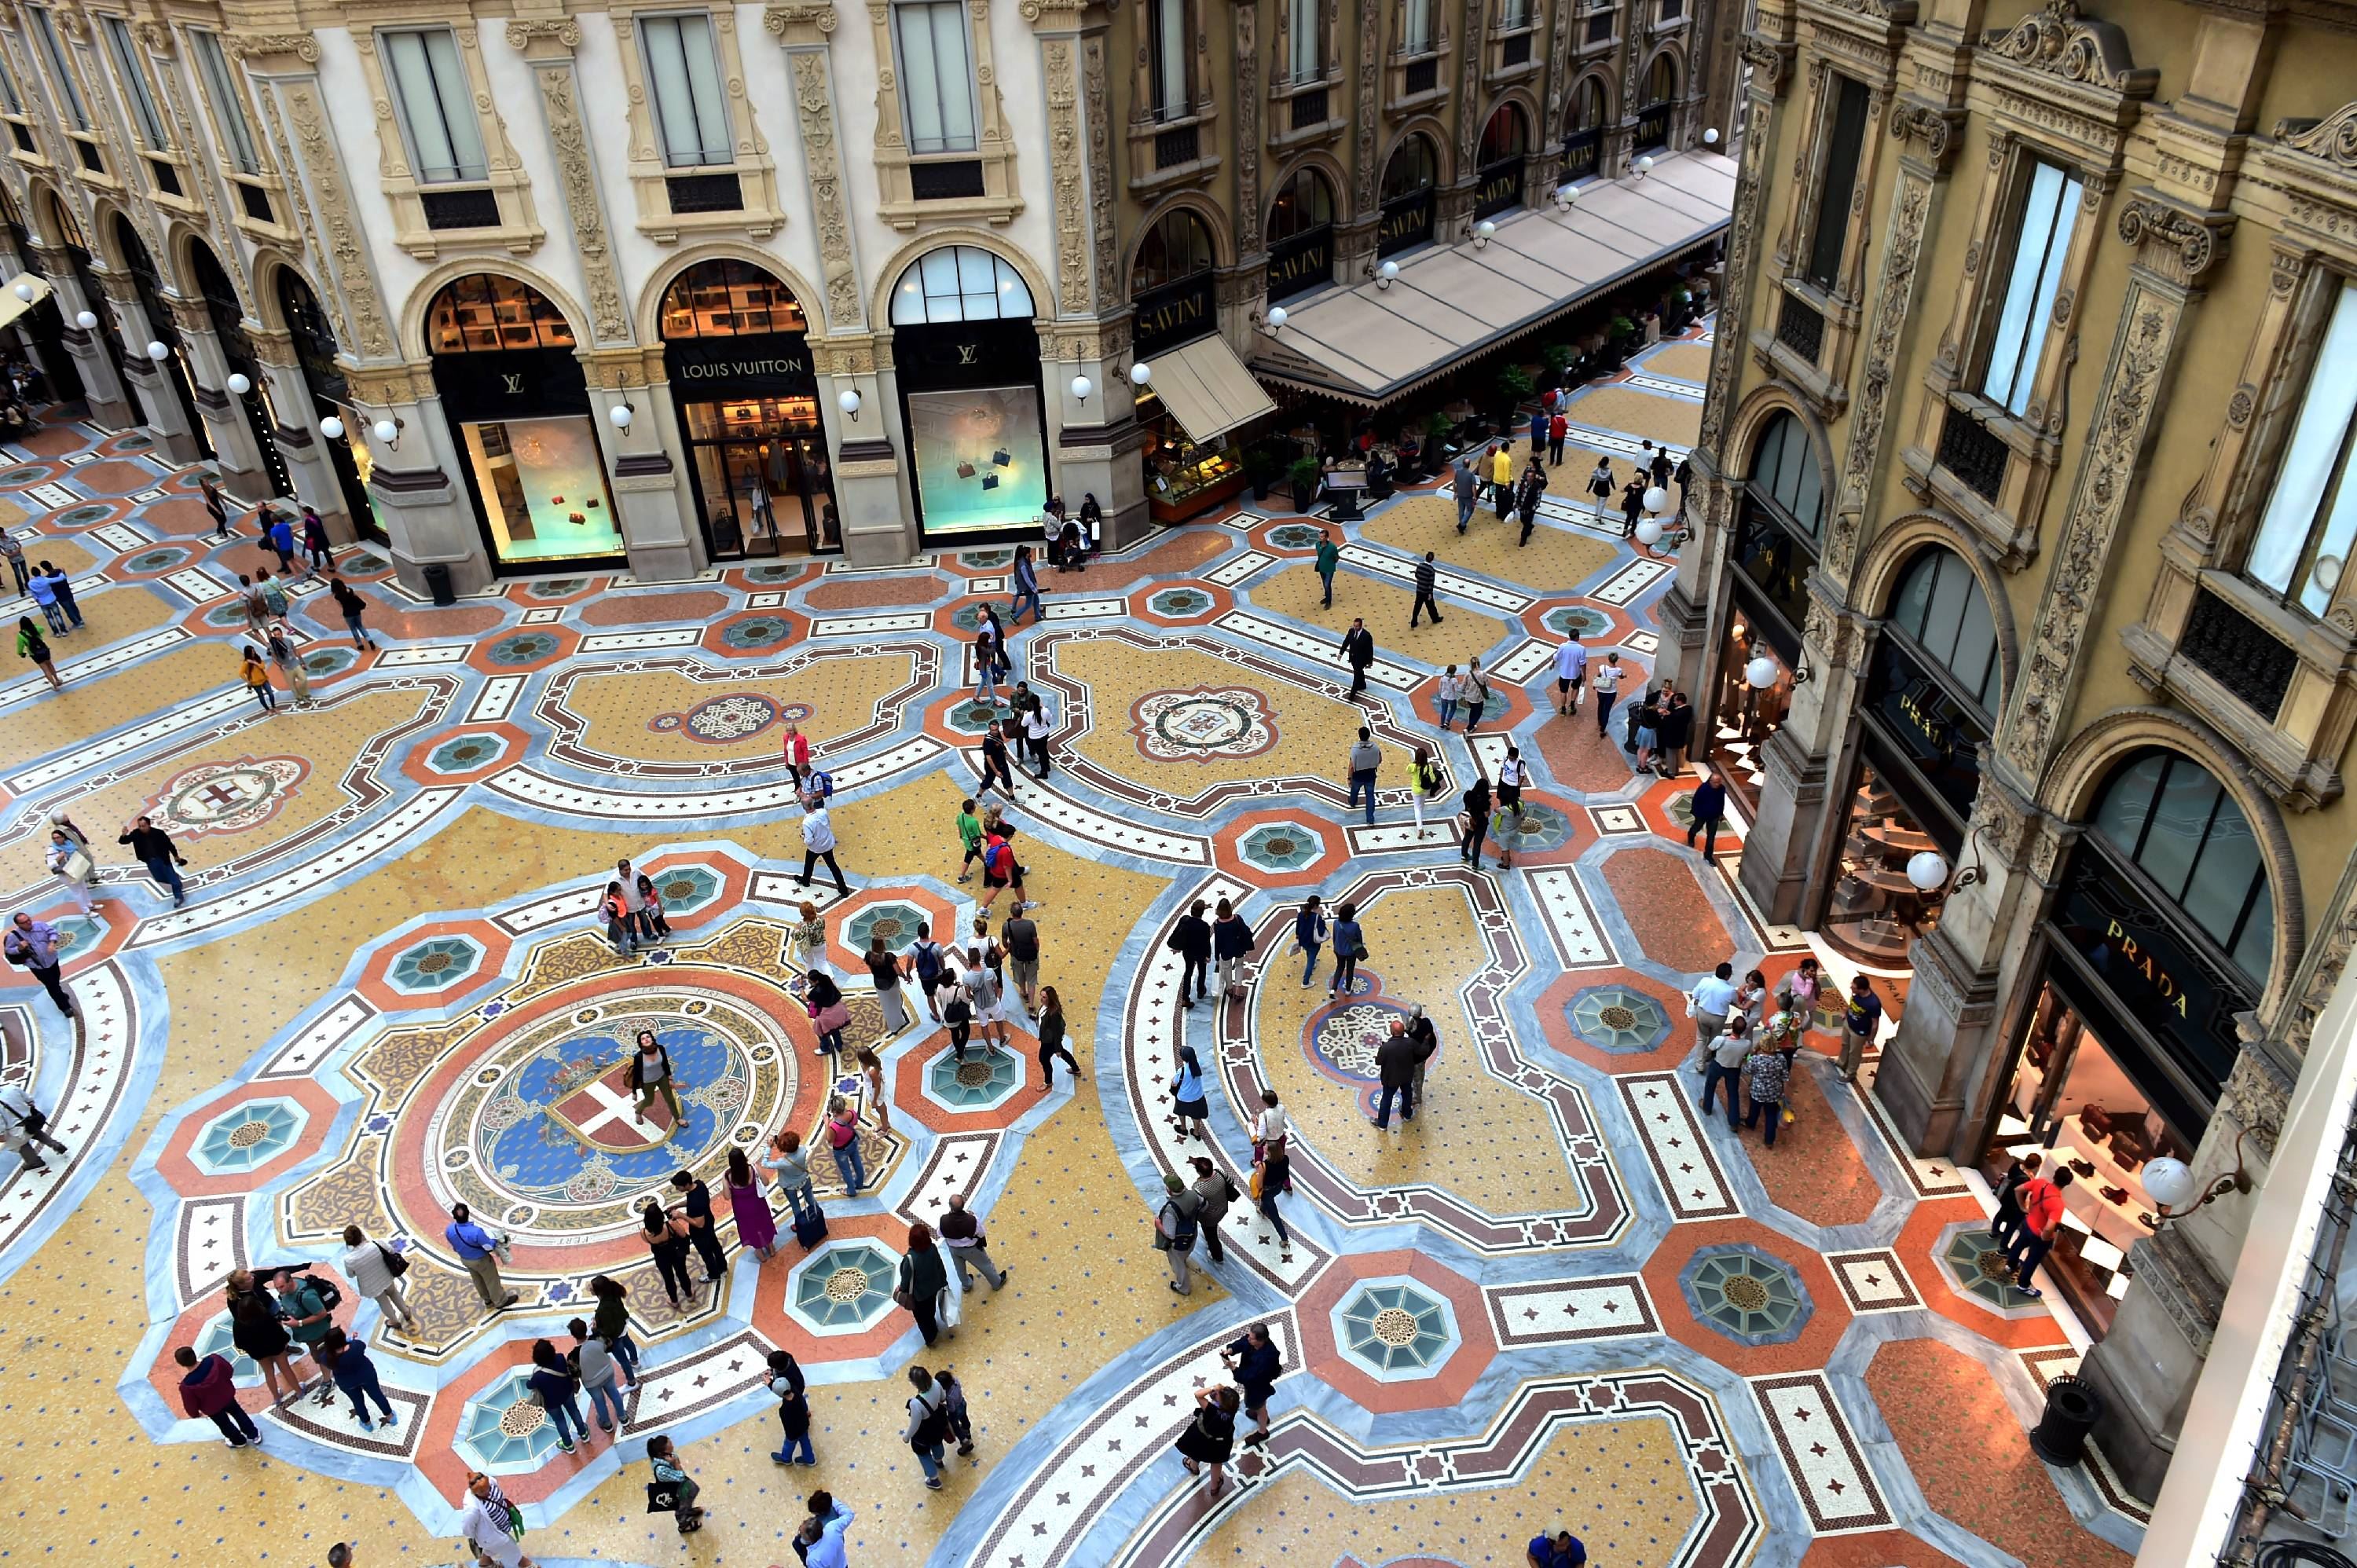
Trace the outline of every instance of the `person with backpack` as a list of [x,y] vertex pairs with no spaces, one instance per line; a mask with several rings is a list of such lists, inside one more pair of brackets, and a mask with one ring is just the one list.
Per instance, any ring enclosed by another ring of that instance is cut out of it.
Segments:
[[908,1247],[898,1266],[894,1302],[913,1316],[926,1345],[930,1348],[953,1321],[946,1324],[944,1307],[956,1289],[948,1263],[931,1227],[920,1221],[911,1225],[908,1233]]
[[930,922],[920,922],[915,940],[901,959],[903,972],[914,978],[920,988],[931,1020],[936,1023],[942,1022],[939,992],[945,980],[946,960],[942,946],[931,939]]
[[352,1282],[356,1294],[375,1303],[385,1319],[414,1336],[420,1325],[407,1303],[401,1278],[409,1271],[409,1261],[401,1253],[368,1239],[359,1226],[346,1226],[342,1237],[347,1249],[340,1261],[340,1272]]
[[627,1422],[615,1355],[582,1318],[575,1317],[566,1326],[576,1343],[565,1355],[571,1370],[590,1400],[593,1413],[601,1431],[612,1435]]
[[1232,901],[1223,897],[1218,903],[1211,927],[1213,951],[1220,991],[1227,996],[1241,997],[1244,993],[1243,966],[1254,945],[1251,926],[1236,912]]
[[275,1407],[285,1407],[312,1386],[291,1359],[292,1338],[286,1330],[281,1307],[246,1269],[232,1270],[226,1282],[225,1305],[231,1324],[232,1348],[258,1364]]
[[346,1395],[363,1433],[375,1430],[366,1409],[368,1401],[375,1402],[382,1423],[388,1428],[397,1423],[397,1415],[386,1398],[375,1366],[369,1357],[365,1341],[350,1338],[343,1328],[332,1326],[324,1335],[317,1349],[317,1359],[328,1369],[336,1388]]
[[239,1402],[231,1362],[216,1353],[199,1359],[193,1348],[184,1345],[175,1349],[174,1359],[184,1370],[179,1384],[184,1409],[188,1416],[210,1418],[232,1449],[260,1444],[262,1436],[259,1429]]
[[1354,992],[1358,964],[1366,955],[1361,927],[1357,918],[1357,908],[1354,902],[1346,900],[1336,908],[1332,928],[1335,961],[1329,993],[1347,999]]
[[1215,1264],[1226,1261],[1219,1228],[1232,1204],[1243,1196],[1232,1181],[1209,1157],[1196,1156],[1189,1161],[1198,1176],[1190,1187],[1200,1201],[1198,1219],[1209,1262]]
[[1322,902],[1318,896],[1312,894],[1306,897],[1297,916],[1294,931],[1297,949],[1306,956],[1302,985],[1306,988],[1313,983],[1320,951],[1329,934],[1329,926],[1322,909]]
[[1037,1015],[1039,976],[1041,950],[1038,923],[1019,911],[1003,928],[1006,952],[1015,989],[1028,1015]]
[[778,1412],[783,1437],[780,1449],[770,1455],[774,1463],[784,1465],[798,1463],[812,1467],[816,1462],[811,1436],[812,1414],[806,1396],[806,1380],[796,1359],[788,1350],[771,1350],[767,1360],[769,1391],[779,1400]]
[[617,956],[628,959],[635,954],[638,940],[636,921],[626,898],[622,883],[610,879],[599,901],[598,913],[606,926],[608,940]]
[[283,581],[264,568],[256,583],[256,590],[262,600],[267,616],[272,621],[282,624],[287,619],[291,607],[291,601]]
[[835,857],[837,840],[823,797],[806,808],[802,820],[801,832],[805,850],[803,865],[796,883],[798,888],[807,890],[817,865],[823,859],[833,877],[840,897],[849,898],[851,891]]
[[924,1367],[910,1366],[907,1378],[916,1391],[907,1402],[908,1419],[902,1436],[920,1464],[928,1489],[942,1490],[941,1474],[944,1461],[944,1446],[952,1430],[947,1408],[949,1392]]
[[10,1085],[0,1089],[0,1149],[17,1154],[24,1172],[39,1173],[50,1168],[39,1156],[36,1145],[44,1146],[59,1154],[68,1153],[67,1147],[47,1133],[48,1121],[21,1085]]
[[1242,1402],[1236,1391],[1229,1386],[1197,1390],[1195,1416],[1182,1432],[1175,1444],[1189,1475],[1200,1475],[1208,1466],[1212,1491],[1223,1485],[1224,1466],[1232,1455],[1236,1413]]
[[1165,1174],[1166,1196],[1153,1220],[1154,1231],[1152,1245],[1165,1255],[1172,1278],[1167,1284],[1175,1294],[1191,1294],[1190,1256],[1197,1239],[1200,1199],[1177,1174]]
[[981,1027],[986,1049],[1005,1050],[1009,1045],[1007,1012],[999,967],[1003,956],[996,945],[985,940],[969,944],[963,950],[961,984],[970,1009],[971,1021]]
[[979,908],[985,912],[991,908],[1000,889],[1009,890],[1014,902],[1013,914],[1041,907],[1038,901],[1029,900],[1023,880],[1025,872],[1011,843],[1017,831],[1012,825],[1001,822],[992,831],[987,829],[984,859],[985,893]]
[[[320,1346],[332,1326],[332,1309],[340,1302],[340,1292],[331,1283],[288,1267],[280,1267],[273,1276],[274,1290],[284,1322],[294,1344],[309,1353],[324,1373],[330,1369],[331,1362],[319,1353]],[[334,1390],[323,1377],[316,1402],[323,1404],[332,1402]]]
[[673,1442],[670,1437],[659,1435],[649,1439],[646,1449],[652,1478],[648,1487],[650,1511],[671,1511],[674,1514],[676,1530],[683,1537],[696,1532],[704,1524],[708,1511],[694,1503],[701,1487],[677,1462]]
[[1595,518],[1599,525],[1604,521],[1607,504],[1616,490],[1616,483],[1609,457],[1600,455],[1585,488],[1592,499]]

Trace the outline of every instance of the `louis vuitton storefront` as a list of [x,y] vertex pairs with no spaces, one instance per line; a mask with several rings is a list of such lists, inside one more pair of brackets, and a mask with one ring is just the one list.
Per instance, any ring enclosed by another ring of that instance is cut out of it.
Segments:
[[922,543],[963,543],[1038,540],[1049,486],[1039,350],[1033,299],[1019,274],[1007,263],[978,246],[950,246],[927,252],[905,270],[892,295],[893,356],[912,497]]

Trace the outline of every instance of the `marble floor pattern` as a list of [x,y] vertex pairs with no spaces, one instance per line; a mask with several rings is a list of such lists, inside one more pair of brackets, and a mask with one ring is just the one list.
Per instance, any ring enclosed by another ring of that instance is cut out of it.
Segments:
[[[1758,917],[1726,875],[1684,843],[1684,782],[1638,778],[1587,716],[1556,716],[1548,660],[1566,627],[1647,671],[1671,569],[1553,499],[1527,551],[1485,510],[1461,539],[1445,497],[1410,490],[1350,528],[1331,611],[1314,592],[1315,521],[1248,504],[1047,582],[1049,615],[1013,647],[1056,722],[1050,774],[1019,779],[1010,809],[1082,1073],[1043,1085],[1029,1033],[963,1063],[928,1016],[890,1031],[856,955],[973,921],[952,818],[977,777],[969,635],[981,604],[1007,597],[1009,550],[974,550],[901,570],[776,561],[659,585],[600,575],[512,582],[439,609],[401,589],[378,547],[343,553],[382,648],[353,649],[320,589],[302,584],[294,620],[317,704],[265,717],[236,683],[236,574],[262,564],[253,541],[212,541],[194,486],[142,439],[61,423],[4,454],[0,509],[74,577],[89,628],[55,641],[63,693],[26,671],[0,684],[0,835],[21,908],[64,922],[81,1035],[14,972],[0,995],[0,1078],[32,1088],[74,1153],[0,1189],[0,1316],[16,1337],[0,1428],[11,1550],[116,1562],[323,1562],[328,1542],[358,1539],[371,1562],[448,1563],[464,1472],[488,1468],[522,1506],[538,1562],[779,1563],[814,1487],[853,1506],[852,1561],[876,1565],[1519,1564],[1524,1540],[1561,1522],[1617,1565],[2125,1563],[2145,1515],[2099,1468],[2050,1471],[2025,1446],[2043,1381],[2076,1367],[2083,1335],[1985,1275],[1986,1191],[1973,1176],[1909,1155],[1814,1036],[1786,1138],[1769,1152],[1695,1112],[1682,991],[1717,955],[1781,972],[1810,940]],[[234,1453],[179,1408],[172,1351],[227,1345],[220,1282],[234,1265],[302,1262],[332,1277],[348,1222],[402,1249],[418,1327],[398,1333],[349,1293],[336,1317],[371,1343],[400,1421],[363,1433],[340,1403],[267,1412],[256,1368],[237,1364],[264,1447]],[[674,1308],[632,1236],[631,1203],[684,1164],[719,1182],[726,1150],[814,1124],[841,1091],[860,1098],[875,1187],[854,1200],[823,1171],[829,1236],[761,1262],[735,1242],[726,1284]],[[1247,1200],[1222,1226],[1227,1258],[1179,1297],[1147,1244],[1150,1193],[1201,1153],[1246,1183],[1246,1118],[1274,1087],[1297,1127],[1289,1253]],[[533,1338],[565,1335],[598,1271],[626,1283],[645,1364],[620,1435],[566,1456],[519,1384]],[[1573,398],[1566,477],[1695,431],[1707,326]],[[1189,1479],[1170,1444],[1227,1341],[1265,1322],[1286,1355],[1270,1437],[1215,1495]],[[889,1293],[907,1228],[956,1195],[981,1215],[1006,1284],[968,1296],[960,1334],[928,1351]],[[1413,820],[1405,758],[1433,745],[1458,789],[1514,742],[1535,771],[1510,869],[1460,864],[1448,807]],[[1169,930],[1195,898],[1232,897],[1258,940],[1242,996],[1181,1010]],[[969,1390],[978,1452],[928,1494],[899,1437],[909,1364],[953,1367]],[[834,777],[849,898],[795,886],[802,847],[778,743],[798,723]],[[1373,1041],[1415,1004],[1439,1020],[1426,1114],[1386,1134],[1372,1129]],[[1290,918],[1306,893],[1360,905],[1369,952],[1351,995],[1304,983]],[[857,977],[849,1036],[884,1061],[886,1106],[819,1058],[800,998],[811,963]],[[487,1320],[440,1234],[459,1198],[512,1235],[516,1309]],[[619,1044],[644,1026],[665,1038],[687,1090],[667,1140],[617,1110]],[[672,937],[625,961],[589,926],[594,898],[625,856],[663,890]],[[783,1346],[811,1379],[818,1467],[779,1469],[760,1360]],[[713,1515],[688,1541],[643,1509],[645,1438],[673,1438]],[[37,847],[59,810],[98,839],[102,885],[85,916],[42,874]],[[174,910],[112,842],[143,811],[167,823],[188,854],[189,903]],[[1435,729],[1439,666],[1480,654],[1503,699],[1476,737]],[[1212,1079],[1213,1150],[1180,1138],[1168,1086],[1181,1042]],[[1345,806],[1344,752],[1363,723],[1385,754],[1374,826]],[[1413,562],[1437,553],[1445,625],[1407,629]],[[1382,655],[1355,698],[1334,640],[1363,613]],[[823,952],[790,940],[805,898],[823,912]]]

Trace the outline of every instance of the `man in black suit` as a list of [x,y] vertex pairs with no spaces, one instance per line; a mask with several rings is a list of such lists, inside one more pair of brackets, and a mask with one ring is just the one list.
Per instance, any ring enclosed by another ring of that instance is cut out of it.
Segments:
[[1353,682],[1349,693],[1354,697],[1365,691],[1367,670],[1375,659],[1374,644],[1371,633],[1366,630],[1362,619],[1354,619],[1350,629],[1345,633],[1337,650],[1353,670]]

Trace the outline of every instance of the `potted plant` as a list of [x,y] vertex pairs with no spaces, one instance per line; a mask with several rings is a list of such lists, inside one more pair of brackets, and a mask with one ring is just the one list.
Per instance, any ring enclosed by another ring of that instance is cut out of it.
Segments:
[[1315,457],[1304,456],[1294,462],[1287,473],[1292,491],[1294,510],[1297,512],[1308,513],[1314,504],[1320,483],[1322,471],[1319,464]]
[[1576,357],[1577,351],[1569,343],[1557,343],[1547,346],[1543,351],[1543,360],[1548,375],[1559,381]]
[[1620,370],[1633,347],[1637,330],[1635,323],[1625,315],[1614,315],[1609,325],[1609,338],[1603,351],[1603,368],[1608,371]]
[[1243,467],[1247,480],[1256,500],[1265,501],[1286,467],[1285,456],[1272,442],[1264,440],[1247,446],[1243,455]]
[[1447,452],[1458,429],[1456,423],[1443,411],[1436,410],[1424,419],[1423,470],[1428,475],[1437,475],[1442,472],[1448,460]]
[[1501,427],[1511,429],[1516,422],[1515,416],[1521,403],[1535,393],[1536,381],[1524,367],[1509,364],[1499,372],[1496,389],[1500,405]]

